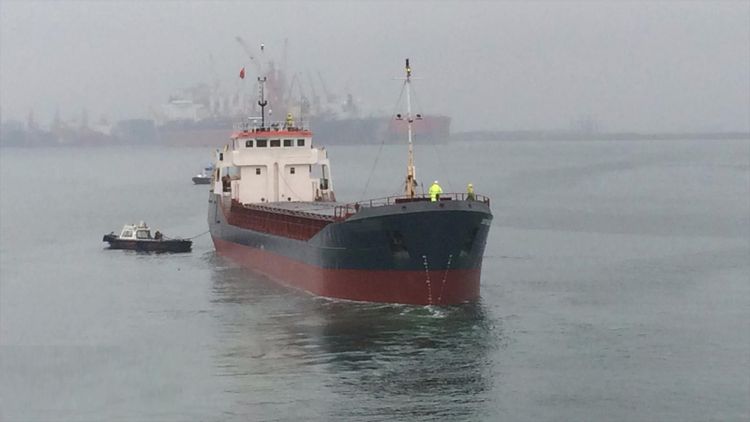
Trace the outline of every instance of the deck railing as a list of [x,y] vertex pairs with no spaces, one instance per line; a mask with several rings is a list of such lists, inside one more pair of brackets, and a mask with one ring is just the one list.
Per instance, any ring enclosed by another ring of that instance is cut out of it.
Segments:
[[[392,196],[361,201],[338,206],[335,208],[334,217],[337,220],[343,220],[356,213],[362,208],[367,207],[378,207],[413,202],[428,202],[432,200],[429,194],[418,194],[413,197],[403,196]],[[439,201],[467,201],[469,195],[464,192],[462,193],[444,193],[439,196]],[[484,195],[474,194],[472,201],[479,202],[490,205],[490,198]]]
[[309,122],[304,120],[295,120],[290,127],[285,121],[277,122],[279,121],[268,122],[270,121],[265,122],[266,126],[261,129],[260,122],[261,124],[260,118],[254,118],[246,122],[237,122],[233,123],[233,130],[236,132],[247,132],[262,133],[280,130],[301,131],[305,131],[309,130]]

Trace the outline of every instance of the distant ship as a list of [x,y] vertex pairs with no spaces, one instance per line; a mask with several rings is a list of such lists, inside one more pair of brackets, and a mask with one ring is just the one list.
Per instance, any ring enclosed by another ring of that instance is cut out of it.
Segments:
[[[288,84],[285,70],[270,62],[265,72],[260,65],[256,71],[266,74],[265,95],[275,109],[293,113],[297,121],[306,121],[318,140],[328,145],[347,145],[399,143],[406,137],[407,127],[403,121],[394,120],[391,116],[375,111],[363,112],[350,93],[343,102],[328,90],[320,74],[320,83],[326,95],[320,96],[316,94],[314,81],[309,77],[308,91],[302,92],[302,80],[295,75]],[[194,146],[221,147],[231,134],[232,123],[242,119],[249,113],[257,117],[259,110],[254,96],[237,92],[230,95],[221,95],[216,83],[212,86],[205,84],[196,84],[173,96],[155,112],[156,144],[172,146]],[[426,115],[413,122],[412,131],[417,143],[444,143],[450,139],[451,118],[443,115]]]
[[[316,134],[316,138],[330,145],[382,144],[380,143],[394,144],[402,141],[407,130],[405,125],[398,121],[394,121],[391,117],[380,116],[376,117],[346,117],[336,118],[324,117],[320,118],[312,117],[310,122],[312,131]],[[438,144],[448,142],[450,135],[450,117],[439,115],[435,116],[425,116],[421,119],[414,121],[413,126],[414,135],[420,143],[427,143]]]
[[[158,114],[155,126],[156,143],[167,146],[202,147],[218,147],[223,145],[230,134],[233,122],[241,117],[240,108],[237,104],[238,95],[231,99],[227,98],[220,98],[212,95],[208,86],[199,84],[187,90],[184,94],[172,96],[167,103],[162,105]],[[233,99],[233,104],[229,102]]]
[[411,112],[410,93],[411,69],[407,58],[404,82],[407,94],[407,111],[404,117],[409,151],[404,195],[349,203],[336,201],[329,158],[325,148],[313,145],[312,131],[294,121],[291,113],[284,122],[265,122],[265,107],[269,105],[263,94],[265,77],[260,78],[260,121],[244,122],[236,125],[228,143],[217,152],[208,207],[208,226],[217,253],[268,276],[279,283],[321,296],[359,301],[430,305],[444,305],[475,301],[479,298],[482,259],[492,217],[489,198],[479,195],[469,197],[462,193],[449,193],[433,198],[415,193],[416,179],[413,152],[413,124],[417,119]]
[[233,119],[229,118],[210,118],[197,121],[183,121],[177,120],[164,123],[156,127],[157,133],[157,143],[161,145],[183,147],[218,147],[222,146],[227,138],[231,133]]
[[[353,145],[386,143],[393,144],[403,140],[407,130],[406,125],[400,121],[394,121],[391,116],[375,116],[361,117],[326,113],[324,114],[308,116],[310,128],[315,133],[317,138],[329,145]],[[156,143],[169,146],[206,147],[221,147],[231,132],[232,123],[238,120],[238,116],[234,114],[229,116],[210,116],[191,118],[174,118],[166,119],[156,126]],[[436,115],[434,116],[424,116],[419,120],[414,121],[413,128],[414,135],[420,143],[445,143],[449,140],[451,119],[447,116]],[[151,135],[140,139],[151,139]],[[189,102],[192,107],[197,103]],[[168,108],[172,104],[168,104],[163,107]],[[184,106],[187,102],[181,102]]]
[[193,183],[197,185],[207,185],[211,183],[213,170],[213,166],[211,165],[204,168],[202,172],[192,177]]
[[84,111],[80,117],[70,119],[65,122],[57,111],[53,120],[49,125],[41,125],[35,120],[33,112],[30,112],[25,124],[18,121],[4,121],[0,123],[0,146],[25,147],[92,146],[106,146],[119,144],[120,140],[112,134],[113,127],[104,116],[93,122],[89,122],[88,113]]
[[[386,143],[392,144],[403,138],[406,129],[397,123],[393,123],[391,117],[348,117],[312,116],[309,123],[311,129],[315,133],[317,138],[329,145],[357,145]],[[166,122],[156,127],[157,132],[156,143],[168,146],[203,147],[222,147],[225,139],[231,134],[232,118],[207,118],[198,121],[184,120],[177,120]],[[421,121],[415,121],[413,130],[419,142],[438,144],[448,142],[450,135],[450,116],[425,116]]]

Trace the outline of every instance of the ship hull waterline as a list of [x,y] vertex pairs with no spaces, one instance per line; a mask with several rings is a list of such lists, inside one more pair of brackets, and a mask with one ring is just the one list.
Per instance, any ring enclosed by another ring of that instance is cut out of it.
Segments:
[[443,305],[473,302],[479,299],[481,269],[420,271],[396,270],[325,269],[266,251],[214,238],[214,244],[217,252],[244,267],[262,274],[280,284],[319,296],[356,301],[424,305]]
[[[320,296],[357,301],[422,305],[450,305],[477,301],[480,296],[480,281],[482,257],[492,215],[485,204],[455,201],[438,211],[436,204],[418,203],[399,205],[400,214],[395,214],[386,207],[364,209],[343,222],[331,223],[306,242],[229,224],[237,210],[223,205],[220,195],[211,195],[209,209],[209,224],[216,252],[242,266],[260,273],[281,284]],[[395,251],[392,242],[394,232],[408,252]]]

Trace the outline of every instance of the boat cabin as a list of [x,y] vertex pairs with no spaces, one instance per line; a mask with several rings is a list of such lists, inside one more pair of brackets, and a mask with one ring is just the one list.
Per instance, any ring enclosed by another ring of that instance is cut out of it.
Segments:
[[141,222],[137,224],[125,225],[122,230],[120,234],[119,238],[123,240],[144,240],[153,239],[151,234],[150,229],[145,222],[141,221]]
[[210,178],[212,174],[213,170],[213,166],[206,166],[201,172],[197,174],[197,177],[206,177]]
[[295,124],[288,115],[286,123],[259,124],[255,121],[236,125],[229,142],[222,151],[217,149],[213,190],[244,204],[259,203],[314,201],[335,201],[331,177],[330,163],[325,148],[312,146],[312,133],[301,124]]

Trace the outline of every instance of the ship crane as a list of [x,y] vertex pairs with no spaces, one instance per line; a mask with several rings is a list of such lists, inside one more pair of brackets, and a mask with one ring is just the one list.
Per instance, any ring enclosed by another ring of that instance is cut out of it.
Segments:
[[[408,131],[408,156],[407,173],[405,181],[405,188],[404,192],[406,197],[413,198],[416,194],[415,189],[417,185],[416,176],[416,172],[414,164],[413,143],[413,130],[412,126],[414,119],[412,116],[411,105],[411,70],[408,57],[405,61],[405,69],[406,77],[403,78],[406,90],[407,98],[407,112],[405,117],[400,114],[395,115],[397,120],[402,120],[406,119]],[[416,114],[416,119],[419,120],[422,118],[421,114]]]

